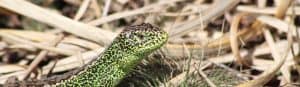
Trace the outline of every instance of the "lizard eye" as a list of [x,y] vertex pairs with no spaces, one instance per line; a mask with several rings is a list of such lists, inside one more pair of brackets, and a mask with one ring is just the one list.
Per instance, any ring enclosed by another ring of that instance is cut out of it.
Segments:
[[137,37],[141,40],[145,39],[144,38],[144,35],[140,34],[138,34]]

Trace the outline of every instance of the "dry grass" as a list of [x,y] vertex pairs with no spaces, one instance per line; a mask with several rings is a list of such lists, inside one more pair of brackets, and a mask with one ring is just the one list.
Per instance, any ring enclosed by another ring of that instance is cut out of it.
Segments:
[[187,1],[183,0],[2,0],[0,3],[0,25],[2,28],[0,30],[0,84],[3,84],[10,76],[16,76],[21,80],[25,80],[29,78],[39,79],[70,71],[79,67],[90,61],[103,51],[103,50],[125,26],[147,22],[160,27],[168,32],[170,37],[168,43],[158,51],[154,53],[137,66],[135,70],[122,81],[118,86],[125,86],[182,87],[226,87],[239,85],[243,87],[260,86],[299,86],[300,66],[299,51],[300,47],[299,32],[299,1],[293,0],[213,0],[191,0]]

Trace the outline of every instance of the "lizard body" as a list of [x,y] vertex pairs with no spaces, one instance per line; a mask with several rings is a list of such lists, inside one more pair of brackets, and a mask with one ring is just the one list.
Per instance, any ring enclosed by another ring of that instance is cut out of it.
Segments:
[[[66,80],[60,80],[58,83],[54,82],[58,79],[52,79],[48,80],[48,82],[40,84],[35,84],[34,82],[30,82],[22,81],[17,84],[11,84],[5,85],[10,87],[13,86],[43,86],[48,85],[60,87],[82,87],[80,86],[87,87],[112,87],[118,84],[120,80],[126,76],[142,59],[154,51],[159,48],[166,42],[168,37],[167,33],[157,27],[152,26],[152,24],[144,23],[140,25],[129,26],[124,29],[114,40],[108,48],[93,61],[91,63],[87,64],[85,68],[80,68],[81,71],[76,71],[62,77]],[[31,84],[25,84],[27,83],[33,83]]]

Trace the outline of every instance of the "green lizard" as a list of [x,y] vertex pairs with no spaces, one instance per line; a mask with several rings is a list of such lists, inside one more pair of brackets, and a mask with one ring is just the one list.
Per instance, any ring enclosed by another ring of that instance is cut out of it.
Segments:
[[55,86],[62,87],[111,87],[116,86],[119,82],[125,76],[145,57],[154,51],[159,48],[167,41],[168,35],[167,33],[157,27],[152,26],[152,24],[144,23],[140,25],[130,26],[126,27],[114,40],[109,47],[107,47],[105,51],[94,61],[87,65],[83,70],[67,79],[59,82],[55,84]]

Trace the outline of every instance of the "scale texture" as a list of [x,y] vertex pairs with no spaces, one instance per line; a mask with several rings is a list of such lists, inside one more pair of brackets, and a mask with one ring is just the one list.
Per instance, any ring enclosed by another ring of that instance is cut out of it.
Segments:
[[124,29],[114,40],[110,46],[94,61],[89,65],[82,71],[76,75],[69,79],[63,81],[57,84],[57,86],[62,87],[112,87],[118,84],[120,80],[126,76],[141,60],[154,51],[159,48],[166,42],[168,37],[167,33],[157,27],[151,26],[153,25],[146,23],[144,23],[140,25],[129,26]]

